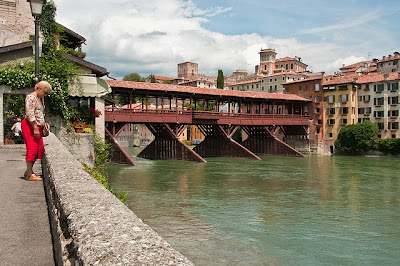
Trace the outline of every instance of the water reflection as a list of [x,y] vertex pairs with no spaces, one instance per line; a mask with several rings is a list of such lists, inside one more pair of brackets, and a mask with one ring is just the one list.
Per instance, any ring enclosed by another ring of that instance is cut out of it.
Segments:
[[241,159],[209,158],[207,164],[177,161],[137,161],[138,167],[109,166],[111,187],[128,192],[128,206],[140,217],[177,249],[198,265],[218,265],[222,264],[255,265],[269,263],[289,265],[352,264],[356,261],[361,264],[394,264],[400,260],[399,249],[400,241],[399,230],[400,184],[398,159],[386,158],[310,156],[306,158],[266,157],[259,161]]

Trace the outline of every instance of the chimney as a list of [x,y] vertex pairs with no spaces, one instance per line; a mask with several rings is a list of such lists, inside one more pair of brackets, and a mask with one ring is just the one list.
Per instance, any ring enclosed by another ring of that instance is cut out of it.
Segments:
[[389,78],[389,74],[384,74],[384,79],[386,82]]
[[357,83],[358,79],[356,76],[354,79],[353,77],[353,83]]
[[393,59],[392,58],[392,55],[389,55],[389,60]]
[[398,52],[394,52],[394,55],[396,58],[400,56],[400,53]]
[[385,61],[386,57],[384,56],[383,55],[382,61]]

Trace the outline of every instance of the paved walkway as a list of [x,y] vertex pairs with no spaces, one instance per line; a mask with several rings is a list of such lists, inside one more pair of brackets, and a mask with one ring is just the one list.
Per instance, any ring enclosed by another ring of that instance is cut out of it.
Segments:
[[[51,237],[46,203],[45,198],[43,183],[38,181],[34,182],[25,181],[23,175],[26,166],[25,161],[25,149],[20,149],[0,148],[0,244],[0,265],[54,265]],[[35,165],[34,170],[37,174],[41,174],[41,166],[39,160]]]

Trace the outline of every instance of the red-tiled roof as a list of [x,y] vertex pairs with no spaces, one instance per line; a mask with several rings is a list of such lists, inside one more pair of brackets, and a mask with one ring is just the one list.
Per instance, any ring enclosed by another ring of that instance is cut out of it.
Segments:
[[172,78],[168,77],[158,76],[154,75],[154,78],[158,80],[174,80],[177,78]]
[[352,75],[348,76],[341,76],[333,77],[332,80],[325,81],[324,80],[323,85],[330,85],[341,84],[350,83],[354,83],[354,79],[360,77],[357,75]]
[[399,78],[399,72],[391,72],[389,73],[372,73],[365,75],[359,76],[357,83],[368,83],[377,82],[385,80],[385,75],[388,75],[388,79],[386,80],[398,80]]
[[192,94],[208,95],[213,96],[227,96],[243,98],[266,99],[286,100],[299,101],[309,101],[311,100],[292,94],[283,94],[271,93],[257,92],[241,91],[231,90],[213,89],[201,88],[185,86],[165,84],[151,83],[138,82],[126,81],[106,80],[108,85],[113,88],[129,88],[137,90],[161,91],[170,92],[174,92]]

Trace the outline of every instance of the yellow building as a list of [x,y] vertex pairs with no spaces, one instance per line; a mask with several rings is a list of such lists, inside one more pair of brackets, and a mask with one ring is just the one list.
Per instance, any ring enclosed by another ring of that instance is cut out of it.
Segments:
[[343,77],[336,77],[323,82],[324,98],[324,109],[326,122],[325,120],[323,124],[324,130],[324,146],[333,151],[334,141],[336,140],[341,128],[350,124],[356,124],[358,120],[357,77],[358,76],[349,76]]

